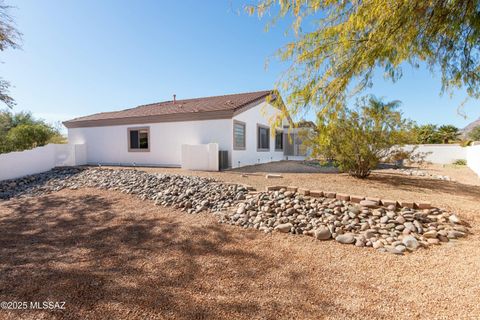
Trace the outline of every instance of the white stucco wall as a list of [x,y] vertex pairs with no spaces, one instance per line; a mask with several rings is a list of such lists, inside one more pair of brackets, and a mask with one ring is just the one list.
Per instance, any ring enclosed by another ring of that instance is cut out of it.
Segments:
[[457,160],[462,159],[466,159],[467,152],[467,148],[461,146],[457,144],[423,144],[421,145],[408,145],[404,147],[407,150],[411,150],[415,146],[417,147],[415,154],[420,152],[425,153],[430,153],[426,156],[425,160],[432,163],[441,164],[450,164]]
[[48,171],[57,166],[66,166],[85,165],[85,145],[59,144],[48,144],[48,145],[24,151],[0,154],[0,180],[12,179],[24,176]]
[[232,150],[231,163],[232,167],[235,168],[239,166],[242,166],[281,160],[285,158],[282,151],[275,151],[275,137],[270,134],[270,151],[257,151],[257,124],[268,126],[270,126],[269,120],[275,113],[279,111],[267,103],[262,103],[246,111],[235,116],[231,122],[231,128],[229,132],[230,139],[233,139],[233,120],[241,121],[246,123],[246,150]]
[[42,172],[47,171],[53,168],[55,164],[55,145],[50,144],[45,146],[19,152],[12,152],[0,155],[0,180],[11,179]]
[[55,144],[55,166],[71,166],[82,165],[86,164],[86,144]]
[[[182,145],[199,145],[213,143],[218,143],[219,150],[228,150],[230,166],[235,167],[281,160],[286,159],[282,151],[275,151],[275,137],[270,135],[270,151],[257,151],[257,124],[269,126],[271,117],[279,111],[267,103],[262,103],[237,115],[230,119],[156,123],[133,125],[125,125],[79,128],[72,128],[68,130],[68,137],[70,142],[75,144],[86,143],[87,164],[108,164],[137,165],[174,166],[180,167],[182,162]],[[136,127],[150,127],[150,152],[128,152],[128,136],[127,129]],[[233,150],[233,123],[235,119],[246,123],[246,150]]]
[[467,163],[468,167],[476,173],[476,174],[480,176],[480,145],[475,145],[473,146],[467,147],[466,154]]
[[[218,143],[220,150],[231,150],[232,140],[232,119],[221,119],[219,120],[211,120],[176,122],[153,123],[149,124],[78,128],[69,128],[68,133],[69,143],[85,143],[87,147],[87,164],[111,164],[136,165],[181,166],[181,144],[195,145],[199,144]],[[135,127],[150,127],[150,152],[128,152],[128,128]]]
[[182,144],[182,155],[181,168],[187,170],[217,171],[219,170],[219,147],[217,143],[208,143],[210,144],[192,145]]

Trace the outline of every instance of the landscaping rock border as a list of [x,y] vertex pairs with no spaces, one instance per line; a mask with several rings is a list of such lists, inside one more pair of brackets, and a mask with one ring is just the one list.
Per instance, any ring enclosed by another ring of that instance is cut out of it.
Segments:
[[385,199],[375,198],[366,196],[354,195],[350,195],[342,193],[338,193],[331,191],[312,190],[298,187],[294,186],[272,185],[273,186],[266,186],[265,189],[267,191],[275,191],[283,189],[290,191],[294,190],[302,195],[320,198],[321,197],[325,197],[344,201],[348,201],[370,207],[376,207],[393,205],[400,208],[405,207],[413,209],[428,209],[432,208],[432,204],[430,202],[422,201],[400,201]]
[[381,251],[400,255],[407,251],[413,251],[420,247],[424,248],[466,236],[469,232],[467,226],[453,213],[437,208],[432,208],[429,203],[396,202],[372,198],[367,198],[314,190],[300,189],[296,187],[268,186],[265,191],[247,195],[245,200],[239,202],[236,208],[217,214],[220,222],[247,228],[254,228],[268,233],[274,231],[287,233],[308,235],[320,240],[334,239],[338,242],[344,244],[354,244],[358,247],[372,247]]
[[219,222],[249,228],[254,228],[268,233],[273,231],[311,236],[319,240],[327,240],[334,239],[341,244],[353,244],[358,247],[372,247],[381,251],[399,254],[457,239],[469,234],[468,226],[456,215],[445,210],[431,207],[430,203],[397,201],[337,193],[330,191],[312,190],[291,186],[268,186],[265,191],[251,191],[253,187],[231,183],[220,182],[212,178],[166,174],[154,174],[132,169],[109,169],[68,167],[56,169],[43,173],[12,180],[0,181],[0,199],[8,199],[16,197],[36,196],[68,188],[73,190],[85,187],[116,190],[145,199],[155,201],[156,205],[168,206],[189,213],[214,212]]

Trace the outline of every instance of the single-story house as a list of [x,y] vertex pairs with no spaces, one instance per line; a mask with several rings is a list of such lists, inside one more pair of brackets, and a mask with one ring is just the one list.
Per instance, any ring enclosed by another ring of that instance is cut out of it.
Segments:
[[[306,155],[300,151],[297,133],[293,130],[287,130],[290,121],[284,120],[283,125],[272,132],[270,120],[281,112],[270,103],[275,99],[281,99],[271,90],[209,97],[179,100],[174,96],[173,100],[150,104],[120,111],[104,112],[77,118],[64,122],[68,130],[68,139],[71,144],[86,144],[87,163],[92,164],[130,165],[181,166],[182,160],[182,144],[195,145],[217,143],[220,151],[227,151],[229,168],[290,158],[303,159]],[[287,137],[287,131],[293,135],[293,139]]]

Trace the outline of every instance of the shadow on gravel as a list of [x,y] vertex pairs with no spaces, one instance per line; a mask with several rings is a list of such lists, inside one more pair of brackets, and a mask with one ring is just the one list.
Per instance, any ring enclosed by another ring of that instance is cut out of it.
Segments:
[[419,191],[421,192],[425,190],[455,195],[472,197],[472,200],[476,200],[480,198],[480,186],[475,186],[463,184],[453,181],[445,181],[436,179],[420,178],[413,178],[410,176],[403,176],[396,174],[383,172],[370,175],[367,180],[390,186],[407,191]]
[[[276,259],[255,253],[242,244],[250,239],[252,232],[232,231],[227,227],[213,224],[196,225],[184,223],[173,215],[137,214],[137,210],[126,207],[136,214],[119,214],[120,210],[115,203],[119,198],[94,195],[62,197],[58,193],[42,197],[18,199],[0,204],[0,301],[66,301],[66,310],[48,311],[49,318],[121,317],[130,318],[142,318],[154,315],[161,315],[168,318],[197,319],[219,318],[226,314],[234,314],[246,318],[258,316],[273,318],[278,316],[276,308],[281,306],[275,297],[258,296],[258,284],[292,292],[308,291],[309,278],[305,273],[299,272],[269,284],[263,282],[271,270],[283,269],[283,259]],[[341,312],[348,314],[347,310],[327,299],[316,298],[316,304],[327,313]],[[35,317],[39,311],[21,311],[17,315]],[[212,288],[208,283],[219,280],[221,284]],[[258,302],[259,298],[268,300],[268,307]],[[294,307],[301,308],[302,301],[297,301]],[[316,276],[323,276],[320,268]],[[251,291],[253,298],[247,299]]]
[[308,165],[301,161],[285,160],[280,161],[276,161],[272,162],[246,166],[226,170],[231,172],[254,173],[295,173],[299,174],[306,173],[338,173],[338,169],[334,167],[324,167],[312,165]]

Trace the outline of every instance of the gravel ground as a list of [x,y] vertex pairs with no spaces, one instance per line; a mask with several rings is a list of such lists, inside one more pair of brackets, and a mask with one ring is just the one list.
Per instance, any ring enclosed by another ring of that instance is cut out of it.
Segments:
[[[475,319],[480,317],[480,267],[480,239],[477,232],[466,239],[403,256],[397,256],[340,244],[333,241],[323,242],[311,238],[277,233],[269,234],[216,223],[214,217],[208,213],[191,215],[152,205],[153,201],[142,201],[135,197],[112,191],[92,189],[63,190],[42,197],[16,199],[0,202],[0,301],[66,301],[65,310],[49,311],[0,311],[3,319],[98,319],[102,318],[123,319],[169,318],[186,319],[255,319],[301,318],[348,319],[382,318],[387,319]],[[474,196],[459,194],[451,197],[457,200]]]
[[416,169],[425,170],[432,174],[437,175],[449,176],[451,178],[464,184],[475,185],[480,186],[480,178],[470,169],[466,166],[461,166],[449,164],[445,165],[435,164],[430,164],[426,166],[418,168]]

